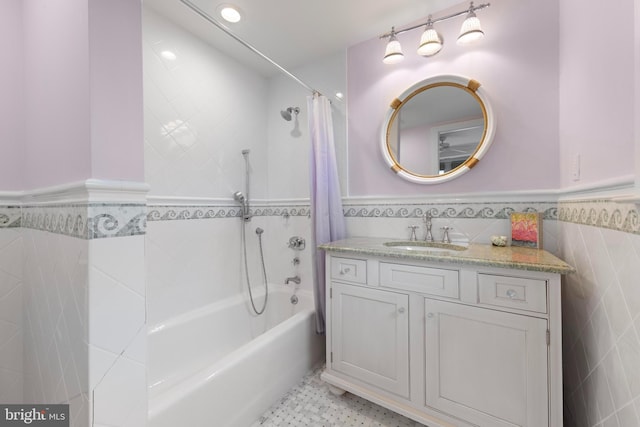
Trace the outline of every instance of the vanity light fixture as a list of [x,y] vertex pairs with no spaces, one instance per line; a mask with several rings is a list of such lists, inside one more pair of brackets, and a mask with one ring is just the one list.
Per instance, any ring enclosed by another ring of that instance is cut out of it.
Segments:
[[471,43],[484,37],[484,33],[481,28],[480,22],[473,10],[470,10],[462,26],[457,42],[458,45],[466,45]]
[[421,37],[420,44],[417,50],[417,53],[423,56],[432,56],[438,53],[442,49],[443,43],[442,38],[438,32],[433,28],[433,24],[432,19],[430,14],[426,26],[426,28]]
[[383,62],[387,64],[394,64],[400,62],[404,57],[400,43],[397,39],[397,35],[406,32],[419,28],[424,27],[425,29],[421,37],[417,53],[427,57],[437,54],[442,48],[443,44],[443,40],[439,33],[432,27],[435,23],[451,19],[459,16],[466,15],[465,21],[463,23],[457,40],[457,44],[462,45],[466,45],[482,38],[484,33],[481,27],[480,22],[475,13],[475,11],[489,7],[490,3],[481,4],[475,7],[472,0],[468,9],[439,18],[434,19],[429,15],[427,22],[413,26],[398,30],[392,27],[391,31],[380,36],[381,39],[388,39]]
[[389,36],[389,41],[386,47],[385,54],[383,60],[384,64],[394,64],[403,61],[404,57],[401,46],[399,42],[396,37],[396,32],[393,26]]

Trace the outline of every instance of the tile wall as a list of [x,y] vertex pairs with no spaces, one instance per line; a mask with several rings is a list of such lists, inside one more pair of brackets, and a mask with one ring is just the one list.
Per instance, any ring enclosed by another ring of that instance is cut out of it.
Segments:
[[145,186],[134,185],[129,191],[123,191],[124,183],[102,185],[102,193],[97,189],[95,181],[25,194],[13,209],[0,208],[0,302],[0,396],[3,402],[66,403],[70,405],[71,427],[108,426],[138,427],[146,424],[146,294],[144,276],[144,234],[146,225]]
[[147,340],[144,241],[143,234],[125,237],[96,239],[89,240],[88,291],[88,313],[89,389],[92,394],[94,427],[107,426],[136,427],[145,425],[147,417],[146,345]]
[[87,387],[89,363],[87,341],[88,335],[88,277],[87,273],[88,257],[88,241],[58,234],[24,228],[24,258],[21,263],[24,269],[24,309],[25,329],[24,352],[25,359],[24,402],[70,403],[71,426],[86,426],[90,418],[90,395]]
[[16,210],[19,214],[19,207],[11,206],[0,206],[0,385],[0,402],[11,403],[22,403],[23,391],[23,354],[24,324],[22,319],[23,277],[22,265],[23,239],[23,233],[19,227],[19,215],[16,215]]
[[628,427],[640,425],[640,237],[637,206],[599,200],[576,202],[561,202],[559,234],[562,257],[577,269],[577,273],[566,276],[563,285],[563,346],[565,417],[567,427]]
[[[265,77],[214,49],[198,38],[146,7],[143,16],[143,27],[145,158],[145,181],[151,185],[151,195],[172,196],[189,196],[227,198],[244,185],[244,160],[241,153],[242,149],[250,149],[252,159],[267,159],[267,140],[266,142],[268,85]],[[252,165],[253,182],[252,196],[264,199],[267,189],[267,162],[256,160]],[[176,59],[167,59],[162,52],[172,52]]]
[[[171,317],[237,294],[247,292],[241,241],[241,227],[245,226],[249,270],[252,288],[262,288],[263,282],[260,264],[259,243],[255,230],[259,227],[265,231],[262,235],[263,249],[269,283],[284,284],[286,278],[298,275],[303,280],[298,288],[311,290],[310,224],[308,206],[273,206],[269,208],[254,207],[255,216],[244,226],[238,215],[238,208],[227,205],[193,206],[166,206],[150,205],[146,250],[149,325],[154,325]],[[307,241],[307,250],[296,251],[288,247],[288,238],[298,235]],[[297,256],[299,264],[292,263]]]

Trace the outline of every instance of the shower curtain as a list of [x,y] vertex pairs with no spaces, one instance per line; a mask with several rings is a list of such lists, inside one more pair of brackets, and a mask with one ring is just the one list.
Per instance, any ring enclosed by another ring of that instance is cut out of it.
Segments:
[[311,140],[310,169],[310,206],[312,227],[311,233],[312,247],[312,265],[314,280],[314,291],[316,311],[316,333],[323,335],[325,331],[325,258],[324,251],[317,249],[318,245],[346,237],[345,224],[338,177],[333,134],[333,127],[330,102],[325,96],[315,93],[308,97],[309,129]]

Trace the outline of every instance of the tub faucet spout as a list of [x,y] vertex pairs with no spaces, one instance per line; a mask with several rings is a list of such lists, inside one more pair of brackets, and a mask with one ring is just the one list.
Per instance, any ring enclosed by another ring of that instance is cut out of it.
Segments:
[[290,277],[286,278],[285,283],[286,284],[290,284],[288,283],[293,282],[296,284],[300,284],[301,282],[301,280],[299,276],[293,276],[295,277]]

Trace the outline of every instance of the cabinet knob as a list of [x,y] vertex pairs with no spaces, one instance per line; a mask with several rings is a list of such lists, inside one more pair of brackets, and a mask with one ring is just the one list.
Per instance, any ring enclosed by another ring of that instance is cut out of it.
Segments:
[[515,290],[511,289],[508,289],[506,293],[507,297],[511,298],[512,299],[516,297],[517,296],[517,292]]
[[348,267],[341,269],[339,273],[342,275],[344,275],[350,272],[350,268]]
[[398,310],[399,313],[403,313],[405,312],[405,308],[404,307],[400,307]]
[[428,319],[429,318],[433,318],[434,316],[434,314],[430,312],[430,313],[427,314]]

